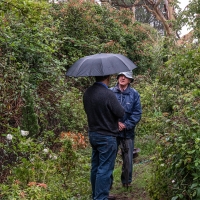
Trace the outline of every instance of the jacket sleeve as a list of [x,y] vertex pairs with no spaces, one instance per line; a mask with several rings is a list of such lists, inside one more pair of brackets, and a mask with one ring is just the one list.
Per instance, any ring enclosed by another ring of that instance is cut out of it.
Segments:
[[141,119],[142,111],[140,99],[140,95],[138,93],[136,96],[136,99],[133,103],[132,110],[130,116],[126,119],[124,123],[126,127],[127,131],[128,130],[135,128],[135,127],[140,120]]

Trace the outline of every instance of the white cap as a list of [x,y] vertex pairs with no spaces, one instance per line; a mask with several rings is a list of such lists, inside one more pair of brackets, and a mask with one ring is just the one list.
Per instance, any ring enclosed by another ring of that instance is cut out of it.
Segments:
[[117,77],[117,80],[122,73],[126,78],[132,79],[131,80],[132,83],[133,81],[133,75],[132,71],[127,71],[129,72],[120,72]]

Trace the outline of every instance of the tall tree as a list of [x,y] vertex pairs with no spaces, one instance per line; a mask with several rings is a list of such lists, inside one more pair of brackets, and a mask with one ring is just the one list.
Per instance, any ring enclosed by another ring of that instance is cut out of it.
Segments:
[[136,8],[140,7],[145,8],[147,12],[151,13],[159,22],[161,22],[164,28],[165,32],[167,36],[174,36],[175,34],[175,30],[173,26],[173,22],[174,22],[176,17],[175,10],[175,5],[177,8],[177,2],[174,0],[101,0],[102,3],[109,3],[114,6],[116,6],[122,8],[130,8],[134,10]]
[[[154,28],[157,29],[160,34],[163,35],[165,34],[165,32],[162,22],[156,19],[154,15],[145,8],[141,6],[137,6],[134,10],[135,20],[142,23],[149,24]],[[161,6],[163,6],[162,4]]]

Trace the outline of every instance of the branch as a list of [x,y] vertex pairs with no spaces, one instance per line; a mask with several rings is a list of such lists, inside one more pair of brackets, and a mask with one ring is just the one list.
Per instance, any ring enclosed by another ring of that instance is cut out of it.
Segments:
[[156,4],[155,3],[155,7],[158,7],[161,2],[161,0],[158,0]]
[[153,44],[155,41],[148,32],[145,28],[141,27],[140,27],[149,37],[149,38],[152,42]]
[[24,11],[19,7],[10,2],[2,0],[1,0],[2,2],[3,3],[11,6],[12,7],[13,7],[20,11],[22,15],[25,15]]
[[135,6],[138,4],[139,4],[140,0],[136,0],[134,4],[132,5]]
[[147,5],[143,5],[143,7],[145,7],[148,11],[156,16],[156,12],[148,7]]
[[151,0],[147,0],[147,1],[150,5],[154,5],[154,2]]
[[156,17],[156,19],[162,22],[165,29],[168,35],[171,35],[171,29],[168,24],[167,21],[163,15],[157,7],[154,8],[154,10],[150,9],[147,5],[143,5],[144,7]]

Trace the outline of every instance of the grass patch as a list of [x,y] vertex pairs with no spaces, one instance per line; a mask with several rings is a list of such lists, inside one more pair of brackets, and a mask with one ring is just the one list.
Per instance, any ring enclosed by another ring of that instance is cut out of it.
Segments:
[[134,158],[133,173],[133,180],[131,186],[127,188],[122,187],[121,180],[121,175],[122,159],[120,153],[118,153],[113,174],[114,178],[113,186],[111,192],[111,194],[115,195],[117,198],[117,200],[148,200],[152,199],[149,196],[147,186],[148,188],[148,183],[151,177],[151,157],[155,154],[156,138],[152,135],[143,135],[145,136],[136,137],[135,143],[135,147],[140,149],[141,150],[138,155],[138,157]]
[[[118,154],[117,158],[113,175],[114,177],[114,181],[113,186],[111,192],[113,194],[117,197],[117,200],[150,200],[150,198],[147,191],[148,180],[150,179],[151,175],[151,162],[140,162],[141,157],[140,156],[140,155],[136,158],[134,160],[135,163],[133,167],[133,181],[130,187],[126,188],[122,187],[121,180],[121,169],[122,163],[121,156]],[[145,156],[141,155],[143,157],[147,157]]]

